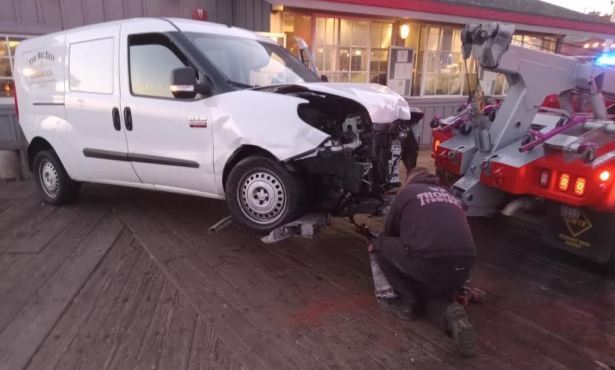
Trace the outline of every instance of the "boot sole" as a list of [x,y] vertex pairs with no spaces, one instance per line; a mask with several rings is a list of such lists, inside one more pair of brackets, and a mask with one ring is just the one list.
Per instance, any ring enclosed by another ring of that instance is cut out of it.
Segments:
[[458,331],[455,339],[457,343],[459,349],[463,356],[467,358],[470,358],[475,356],[477,349],[477,337],[474,330],[471,326],[467,328],[463,328]]
[[451,327],[446,328],[453,336],[454,340],[455,340],[462,355],[467,358],[473,357],[476,353],[477,349],[477,337],[472,325],[470,323],[464,308],[460,305],[452,308],[452,310],[448,312],[449,317],[448,318]]

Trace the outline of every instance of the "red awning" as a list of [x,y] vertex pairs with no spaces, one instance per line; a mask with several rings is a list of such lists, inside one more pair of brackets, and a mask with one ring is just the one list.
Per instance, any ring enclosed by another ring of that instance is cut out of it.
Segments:
[[526,13],[506,11],[483,7],[454,4],[429,0],[329,0],[331,2],[370,6],[427,13],[483,19],[491,21],[497,21],[531,25],[544,27],[548,27],[594,33],[602,33],[610,35],[615,35],[615,23],[586,22],[577,20],[549,17]]

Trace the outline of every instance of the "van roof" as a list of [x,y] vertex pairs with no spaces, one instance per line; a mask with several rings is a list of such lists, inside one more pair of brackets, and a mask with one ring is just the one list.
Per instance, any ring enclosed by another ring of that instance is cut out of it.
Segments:
[[[113,25],[120,25],[130,23],[137,23],[146,20],[156,20],[170,23],[183,32],[197,32],[233,36],[258,40],[261,41],[275,43],[271,39],[248,30],[232,26],[211,22],[194,20],[181,18],[142,17],[133,18],[99,23],[73,28],[45,35],[41,35],[40,37],[56,36],[66,34],[76,30],[94,30],[99,27]],[[35,37],[30,40],[39,38]]]

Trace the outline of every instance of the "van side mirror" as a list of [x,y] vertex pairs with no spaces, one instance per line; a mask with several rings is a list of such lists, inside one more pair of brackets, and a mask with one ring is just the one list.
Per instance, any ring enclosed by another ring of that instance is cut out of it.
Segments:
[[205,95],[211,95],[212,87],[208,79],[204,78],[205,83],[198,84],[196,78],[196,73],[192,67],[181,67],[174,69],[171,73],[171,82],[170,89],[174,97],[180,99],[193,99],[196,95],[198,93]]

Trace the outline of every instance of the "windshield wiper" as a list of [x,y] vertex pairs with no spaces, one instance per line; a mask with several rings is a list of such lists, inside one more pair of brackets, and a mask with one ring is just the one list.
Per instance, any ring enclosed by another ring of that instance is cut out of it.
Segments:
[[247,84],[229,79],[226,82],[234,86],[242,88],[253,88],[257,86]]

